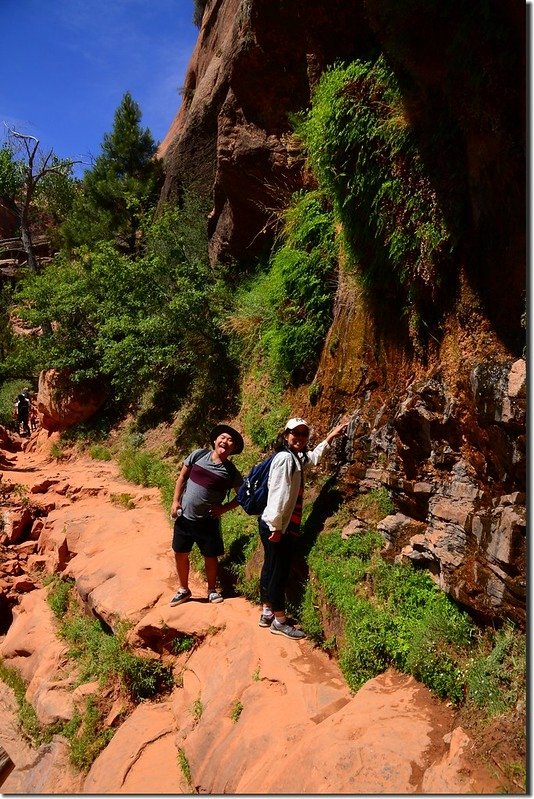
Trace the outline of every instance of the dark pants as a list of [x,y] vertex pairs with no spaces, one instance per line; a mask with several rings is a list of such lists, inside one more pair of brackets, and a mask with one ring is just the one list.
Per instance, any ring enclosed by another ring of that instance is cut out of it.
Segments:
[[30,433],[29,420],[29,413],[19,413],[18,416],[19,432],[20,430],[21,425],[23,433],[28,434]]
[[285,591],[290,570],[296,538],[288,533],[284,534],[279,542],[272,542],[268,540],[271,532],[266,524],[260,518],[259,523],[259,531],[264,550],[264,561],[260,576],[260,593],[261,601],[270,603],[273,611],[285,611]]

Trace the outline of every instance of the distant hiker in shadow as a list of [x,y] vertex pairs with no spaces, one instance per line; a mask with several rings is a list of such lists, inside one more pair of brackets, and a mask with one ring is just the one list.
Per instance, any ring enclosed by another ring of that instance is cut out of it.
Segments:
[[304,485],[304,473],[310,465],[316,465],[333,440],[347,428],[348,418],[330,430],[325,439],[312,450],[308,450],[309,424],[299,416],[289,419],[277,443],[278,452],[273,459],[269,470],[267,504],[258,521],[260,537],[264,548],[264,560],[260,577],[260,594],[263,607],[259,622],[260,627],[269,627],[271,632],[295,640],[306,638],[305,633],[288,622],[285,611],[286,587],[296,542],[299,535],[302,513]]
[[179,585],[178,590],[171,600],[170,605],[175,606],[185,602],[191,598],[189,586],[189,554],[195,542],[204,558],[208,589],[208,601],[214,603],[223,602],[223,597],[217,589],[218,556],[225,554],[221,531],[220,516],[238,506],[235,498],[223,504],[226,495],[232,489],[237,490],[242,482],[242,475],[229,459],[231,455],[242,453],[244,442],[240,433],[228,425],[219,423],[209,434],[213,449],[196,449],[186,457],[176,483],[170,516],[175,519],[172,546],[174,553]]
[[25,388],[18,396],[15,402],[14,413],[18,426],[18,431],[20,435],[30,435],[29,419],[30,417],[30,403],[29,390]]

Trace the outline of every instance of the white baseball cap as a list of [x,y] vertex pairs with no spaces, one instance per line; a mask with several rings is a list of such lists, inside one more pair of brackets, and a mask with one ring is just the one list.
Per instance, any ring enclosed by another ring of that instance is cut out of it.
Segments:
[[303,418],[297,417],[293,417],[288,420],[285,427],[286,430],[292,430],[300,426],[304,426],[309,429],[309,425]]

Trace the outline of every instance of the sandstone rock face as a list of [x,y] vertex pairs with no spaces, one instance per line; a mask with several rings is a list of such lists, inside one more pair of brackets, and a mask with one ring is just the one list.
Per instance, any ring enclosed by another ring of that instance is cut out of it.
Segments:
[[[420,2],[403,9],[392,0],[346,3],[335,0],[310,0],[304,7],[275,0],[211,0],[207,3],[197,43],[184,82],[182,106],[160,148],[167,174],[162,199],[179,196],[184,187],[199,188],[212,204],[209,227],[211,260],[250,260],[272,241],[279,210],[286,206],[289,195],[306,182],[301,154],[291,136],[288,115],[308,108],[313,87],[326,67],[338,60],[369,59],[380,49],[401,77],[411,120],[419,132],[454,125],[458,132],[457,146],[442,159],[428,158],[436,186],[445,186],[452,166],[462,175],[464,196],[460,200],[469,210],[466,248],[477,254],[467,265],[470,280],[480,289],[504,340],[517,340],[524,299],[525,226],[523,221],[525,158],[525,69],[524,54],[525,10],[511,0],[492,6],[493,23],[488,36],[481,35],[477,12],[469,16],[461,5],[444,11]],[[502,274],[506,274],[508,290],[501,292]]]
[[34,517],[28,507],[17,507],[2,511],[2,523],[3,537],[11,544],[16,543],[24,537],[27,532],[31,529]]
[[303,185],[303,161],[301,152],[290,134],[288,113],[303,110],[309,103],[311,90],[326,65],[338,58],[351,58],[369,48],[372,37],[359,4],[348,5],[338,0],[310,0],[305,7],[266,0],[212,0],[207,5],[197,43],[185,77],[183,105],[158,151],[164,159],[166,178],[162,199],[180,195],[182,188],[191,186],[201,190],[213,204],[209,219],[210,255],[212,261],[232,259],[249,260],[263,250],[277,228],[279,211],[286,206],[291,193]]
[[[407,361],[400,360],[400,350],[387,352],[391,368],[384,373],[382,365],[358,348],[364,345],[352,336],[355,369],[364,360],[367,373],[363,390],[352,395],[355,409],[344,450],[336,453],[346,495],[387,487],[397,510],[378,524],[388,554],[428,571],[437,584],[486,622],[507,617],[522,625],[526,624],[525,391],[525,360],[507,357],[493,345],[493,358],[482,362],[479,353],[467,342],[465,359],[455,343],[454,361],[447,363],[449,342],[444,342],[442,355],[415,379]],[[340,397],[339,375],[334,359],[327,355],[328,342],[316,378],[328,389],[309,417],[324,415],[335,396]],[[348,321],[340,317],[330,334],[339,335],[340,326]],[[345,374],[342,379],[348,383],[351,375]]]
[[52,432],[66,429],[74,424],[87,420],[102,406],[106,398],[102,385],[97,382],[89,382],[74,384],[69,378],[68,371],[50,370],[40,372],[37,401],[37,407],[42,428]]
[[22,599],[15,618],[5,638],[0,645],[0,655],[6,665],[18,670],[27,684],[26,698],[33,705],[41,723],[48,724],[71,718],[73,706],[72,693],[68,689],[72,684],[72,679],[68,680],[63,672],[63,667],[66,663],[66,646],[55,637],[52,613],[46,603],[46,590],[34,590]]
[[69,762],[67,741],[59,736],[54,736],[51,743],[42,745],[37,749],[33,749],[22,739],[15,723],[16,713],[16,700],[8,687],[0,680],[0,745],[9,757],[13,767],[11,773],[1,775],[4,780],[1,784],[3,795],[8,793],[29,795],[38,794],[62,794],[69,795],[79,793],[84,776],[76,772]]
[[[9,207],[4,198],[0,197],[0,240],[5,239],[9,239],[15,235],[19,228],[19,221],[16,214],[11,207]],[[5,258],[5,255],[0,254],[0,259]],[[0,247],[0,251],[4,248]]]

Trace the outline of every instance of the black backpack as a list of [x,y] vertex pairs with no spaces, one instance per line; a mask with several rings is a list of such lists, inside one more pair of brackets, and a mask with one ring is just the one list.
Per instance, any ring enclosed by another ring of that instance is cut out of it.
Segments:
[[[244,479],[242,484],[237,492],[236,498],[238,503],[248,515],[253,515],[260,516],[266,506],[268,495],[268,481],[271,464],[278,452],[274,452],[262,461],[255,465]],[[292,456],[292,468],[294,471],[295,463]]]

